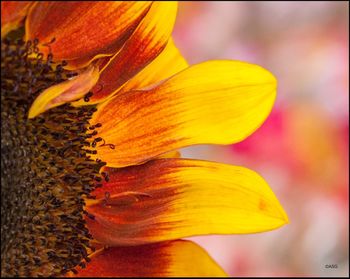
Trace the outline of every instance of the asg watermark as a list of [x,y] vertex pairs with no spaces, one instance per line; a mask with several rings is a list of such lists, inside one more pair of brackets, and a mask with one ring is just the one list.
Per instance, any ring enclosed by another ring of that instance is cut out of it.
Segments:
[[325,264],[325,268],[328,269],[337,269],[338,268],[338,264]]

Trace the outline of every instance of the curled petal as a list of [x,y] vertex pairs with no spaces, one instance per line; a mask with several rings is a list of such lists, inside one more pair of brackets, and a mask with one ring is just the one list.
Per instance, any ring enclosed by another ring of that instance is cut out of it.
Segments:
[[77,277],[173,277],[226,277],[225,272],[217,264],[206,252],[205,250],[193,242],[181,240],[176,241],[135,247],[112,247],[101,251],[92,256],[91,261],[85,269],[78,268]]
[[96,197],[95,204],[87,205],[87,211],[94,216],[94,220],[86,218],[88,227],[95,239],[108,245],[133,245],[177,239],[194,235],[213,234],[240,234],[262,232],[278,228],[288,222],[288,217],[274,194],[262,177],[256,173],[246,168],[210,162],[185,159],[157,159],[142,165],[119,169],[108,169],[110,181],[94,191]]
[[26,40],[39,39],[40,45],[40,51],[44,54],[53,53],[55,61],[66,60],[76,68],[80,67],[88,63],[93,59],[102,55],[113,55],[125,42],[136,28],[149,9],[151,2],[147,1],[83,1],[79,2],[57,1],[43,1],[36,4],[29,12],[26,22]]
[[77,76],[71,79],[50,87],[42,92],[35,100],[30,108],[28,118],[33,118],[42,113],[52,108],[68,102],[82,98],[96,83],[99,77],[98,66],[90,65],[87,69]]
[[109,143],[115,145],[115,150],[105,146],[97,146],[97,157],[106,162],[108,166],[119,167],[141,163],[166,152],[195,144],[229,144],[241,141],[255,131],[263,122],[270,112],[276,96],[276,80],[270,72],[258,66],[241,62],[225,60],[221,61],[210,61],[192,66],[175,75],[158,85],[147,90],[131,91],[116,96],[98,107],[98,111],[90,121],[103,124],[99,131],[99,135]]
[[153,2],[149,11],[135,31],[123,47],[110,61],[103,69],[98,83],[94,89],[92,90],[94,94],[91,99],[91,102],[99,102],[103,99],[114,93],[127,81],[141,70],[163,51],[171,34],[175,21],[177,9],[177,2],[161,2]]
[[19,27],[20,27],[21,23],[25,17],[30,7],[34,2],[32,1],[1,1],[1,37],[3,37],[9,32]]

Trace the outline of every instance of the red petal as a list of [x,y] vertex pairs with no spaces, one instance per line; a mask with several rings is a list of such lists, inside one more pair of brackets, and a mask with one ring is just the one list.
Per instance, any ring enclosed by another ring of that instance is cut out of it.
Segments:
[[[26,40],[39,39],[40,44],[40,51],[46,54],[51,50],[56,61],[65,60],[79,60],[79,64],[87,63],[92,59],[99,55],[112,55],[122,46],[136,28],[149,9],[151,2],[89,1],[76,2],[60,1],[43,1],[34,6],[31,10],[27,18],[26,25]],[[50,48],[43,45],[49,43]]]

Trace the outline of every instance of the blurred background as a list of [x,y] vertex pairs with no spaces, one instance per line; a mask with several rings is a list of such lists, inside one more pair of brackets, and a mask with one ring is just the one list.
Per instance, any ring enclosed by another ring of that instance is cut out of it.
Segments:
[[[182,156],[245,166],[258,172],[266,179],[289,215],[291,223],[275,231],[250,235],[204,236],[191,238],[207,250],[216,261],[232,276],[349,276],[349,202],[348,198],[349,180],[349,137],[349,3],[333,1],[311,2],[180,2],[179,11],[174,33],[175,42],[189,63],[193,64],[212,59],[229,59],[240,60],[260,65],[272,72],[278,79],[278,97],[272,112],[262,127],[244,141],[230,146],[198,146],[182,149]],[[338,268],[326,268],[333,264]]]

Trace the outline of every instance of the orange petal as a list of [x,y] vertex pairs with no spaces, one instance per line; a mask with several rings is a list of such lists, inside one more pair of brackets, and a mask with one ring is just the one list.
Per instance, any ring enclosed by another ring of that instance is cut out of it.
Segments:
[[180,240],[163,243],[133,247],[121,247],[107,248],[99,252],[92,256],[91,260],[85,269],[77,268],[78,274],[71,276],[82,277],[178,277],[223,277],[227,276],[223,270],[217,264],[207,253],[205,250],[193,242]]
[[113,144],[116,148],[112,149],[107,146],[97,146],[97,157],[106,162],[108,166],[119,167],[141,163],[166,152],[195,144],[229,144],[241,141],[257,129],[263,122],[270,112],[276,96],[276,80],[270,72],[256,65],[235,61],[225,60],[221,61],[210,61],[192,66],[173,76],[157,86],[147,90],[131,91],[116,96],[99,106],[91,121],[93,125],[101,122],[102,126],[98,131],[100,136],[109,144]]
[[107,245],[138,245],[146,243],[163,241],[204,234],[237,234],[261,232],[275,229],[287,223],[288,218],[282,207],[266,182],[256,173],[246,168],[210,162],[185,159],[157,159],[142,165],[119,169],[107,169],[110,180],[101,187],[96,189],[93,193],[96,197],[93,204],[87,204],[87,211],[94,215],[94,219],[86,218],[89,230],[96,240]]
[[96,103],[116,92],[119,87],[140,71],[155,58],[160,54],[165,47],[170,36],[175,22],[177,7],[177,2],[154,2],[149,11],[135,31],[120,51],[109,62],[102,71],[98,84],[92,91],[94,94],[91,98],[91,103]]
[[[29,13],[26,22],[26,40],[32,40],[37,38],[42,45],[39,45],[41,53],[48,54],[50,50],[53,53],[55,61],[65,60],[70,61],[79,60],[80,66],[101,55],[112,55],[122,46],[136,28],[149,9],[151,2],[143,1],[93,1],[70,2],[66,1],[43,1],[34,6]],[[49,44],[49,47],[44,45]]]
[[27,13],[29,8],[34,2],[32,1],[1,1],[1,37],[4,37],[8,32],[20,27],[22,21],[25,17]]
[[87,69],[77,76],[71,79],[50,87],[43,91],[34,101],[29,111],[28,119],[33,118],[38,115],[52,108],[68,102],[82,98],[96,83],[99,77],[98,66],[90,65]]

